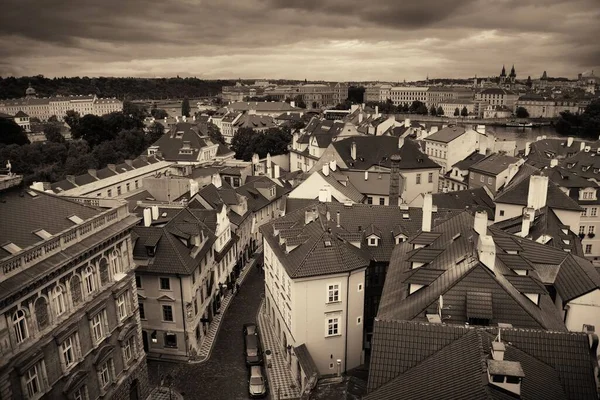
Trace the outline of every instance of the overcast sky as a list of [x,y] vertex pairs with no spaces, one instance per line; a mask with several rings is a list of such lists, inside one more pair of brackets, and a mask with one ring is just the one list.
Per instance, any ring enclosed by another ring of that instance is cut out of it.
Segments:
[[600,0],[231,0],[85,0],[75,1],[49,0],[4,0],[0,17],[0,75],[91,76],[142,76],[146,77],[193,76],[201,78],[282,78],[339,81],[377,80],[399,81],[441,77],[497,76],[504,63],[508,70],[514,62],[518,78],[539,77],[545,69],[549,76],[575,77],[577,73],[593,70],[600,76]]

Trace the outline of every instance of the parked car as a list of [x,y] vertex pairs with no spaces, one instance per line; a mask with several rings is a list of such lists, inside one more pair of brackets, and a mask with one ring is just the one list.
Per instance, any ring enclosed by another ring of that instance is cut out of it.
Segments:
[[256,324],[252,323],[248,323],[243,325],[243,332],[244,336],[251,335],[258,335],[258,328]]
[[259,365],[263,362],[259,339],[258,335],[246,335],[244,338],[245,351],[244,353],[246,360],[246,365]]
[[249,370],[248,390],[251,398],[255,398],[266,397],[268,390],[268,383],[261,366],[251,366]]

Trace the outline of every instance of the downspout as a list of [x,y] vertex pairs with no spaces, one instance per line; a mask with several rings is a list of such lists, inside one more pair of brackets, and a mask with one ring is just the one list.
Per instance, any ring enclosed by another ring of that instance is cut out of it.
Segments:
[[183,319],[184,334],[185,352],[186,356],[189,356],[188,349],[188,339],[187,335],[186,318],[183,296],[182,283],[181,277],[178,273],[176,276],[178,277],[180,286],[181,302],[182,315]]
[[347,372],[347,361],[348,341],[348,335],[349,305],[348,303],[349,299],[349,290],[350,292],[349,284],[349,280],[351,272],[348,272],[347,280],[346,299],[346,303],[345,334],[345,344],[344,365],[344,373]]

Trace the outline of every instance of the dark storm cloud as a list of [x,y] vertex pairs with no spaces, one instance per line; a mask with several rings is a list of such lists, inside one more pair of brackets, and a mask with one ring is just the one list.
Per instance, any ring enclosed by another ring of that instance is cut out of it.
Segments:
[[5,0],[0,15],[0,75],[43,73],[47,75],[126,74],[146,76],[184,74],[212,77],[242,76],[255,77],[303,77],[308,74],[311,79],[411,79],[424,75],[467,76],[496,73],[500,63],[517,64],[520,72],[536,74],[545,69],[573,76],[580,68],[591,69],[600,65],[600,54],[595,43],[600,34],[600,3],[596,0],[437,0],[402,1],[396,0],[248,0],[244,1],[172,0],[85,0],[78,2],[54,0]]

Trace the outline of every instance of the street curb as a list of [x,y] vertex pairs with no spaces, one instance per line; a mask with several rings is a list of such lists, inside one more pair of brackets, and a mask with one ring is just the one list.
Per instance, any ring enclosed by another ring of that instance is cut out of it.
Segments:
[[[210,359],[217,338],[219,334],[222,322],[225,317],[225,314],[228,309],[232,301],[231,298],[225,307],[225,309],[221,311],[222,317],[218,324],[216,333],[213,341],[210,346],[210,350],[205,358],[201,360],[188,360],[188,364],[200,364],[206,362]],[[257,258],[253,257],[253,261],[247,265],[247,270],[243,272],[242,276],[236,280],[236,284],[238,281],[241,287],[242,282],[243,283],[250,271],[255,265],[257,261]],[[236,296],[232,294],[231,297]]]

